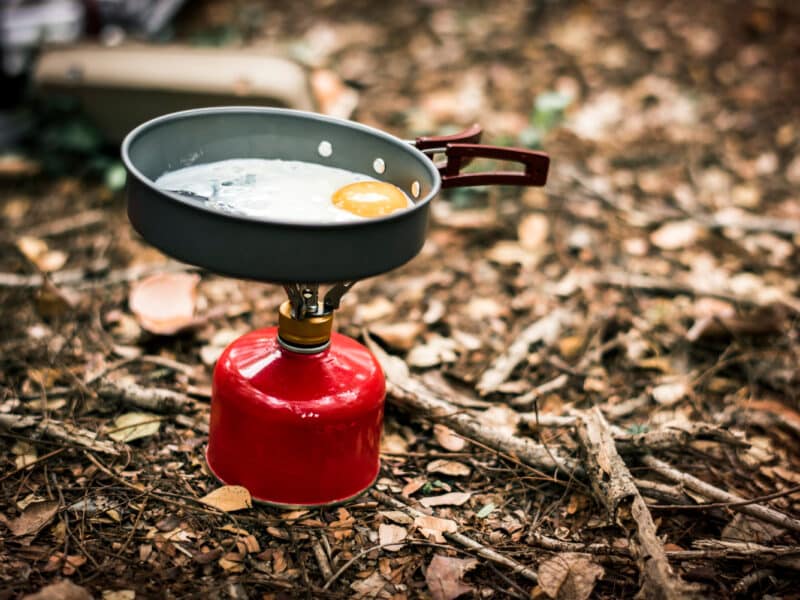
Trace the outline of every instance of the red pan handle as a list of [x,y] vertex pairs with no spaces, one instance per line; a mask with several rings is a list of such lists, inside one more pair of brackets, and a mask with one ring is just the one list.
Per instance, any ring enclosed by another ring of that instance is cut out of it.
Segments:
[[444,149],[448,144],[457,143],[471,143],[475,144],[480,142],[482,134],[482,128],[477,124],[473,124],[472,126],[456,134],[441,136],[431,136],[419,137],[414,141],[414,145],[421,151],[436,149]]
[[[486,185],[542,186],[546,183],[550,160],[548,154],[520,148],[511,148],[470,143],[448,143],[445,148],[446,163],[438,167],[442,178],[442,188],[462,187]],[[524,172],[497,171],[474,173],[461,173],[460,171],[472,158],[487,158],[517,162],[524,165]]]

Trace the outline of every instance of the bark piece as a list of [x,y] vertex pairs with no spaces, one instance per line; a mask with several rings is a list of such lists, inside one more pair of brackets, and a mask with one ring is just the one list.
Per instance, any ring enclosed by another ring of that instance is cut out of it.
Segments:
[[640,590],[636,597],[647,599],[676,600],[693,596],[694,592],[670,567],[664,548],[657,536],[656,528],[651,515],[635,484],[633,477],[617,451],[610,427],[598,407],[583,413],[577,427],[577,433],[586,453],[586,469],[594,490],[607,509],[611,518],[624,527],[630,515],[636,530],[636,542],[633,547],[633,553],[639,567],[640,577]]

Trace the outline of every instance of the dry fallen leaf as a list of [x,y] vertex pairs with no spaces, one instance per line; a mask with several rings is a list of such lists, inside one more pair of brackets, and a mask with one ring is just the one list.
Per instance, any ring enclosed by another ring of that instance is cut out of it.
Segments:
[[454,452],[459,452],[465,447],[466,441],[460,436],[454,433],[451,429],[444,425],[436,424],[434,427],[434,435],[438,444],[447,450]]
[[224,512],[231,512],[246,509],[252,507],[252,499],[248,490],[242,486],[226,485],[211,492],[200,499],[201,502]]
[[468,476],[471,472],[470,467],[462,463],[455,461],[443,459],[438,459],[428,463],[425,470],[429,473],[438,473],[453,476]]
[[17,239],[16,245],[20,252],[39,269],[44,272],[49,272],[56,271],[64,266],[68,258],[67,254],[61,251],[55,250],[50,250],[47,244],[44,240],[29,236],[23,236]]
[[22,600],[92,600],[92,595],[84,588],[75,584],[68,580],[64,580],[57,583],[46,586],[36,593],[24,596]]
[[403,525],[409,525],[413,523],[413,518],[404,512],[400,511],[388,511],[381,511],[377,514],[395,523]]
[[15,537],[34,535],[51,521],[58,511],[59,503],[56,501],[49,501],[37,502],[28,505],[20,516],[8,522],[7,525]]
[[412,348],[417,338],[422,332],[425,329],[421,323],[409,321],[389,324],[377,324],[370,327],[370,331],[380,338],[390,346],[397,349],[406,351]]
[[594,562],[590,555],[579,553],[561,553],[540,564],[538,571],[539,581],[539,587],[551,598],[561,600],[587,600],[592,592],[596,582],[604,573],[604,568]]
[[152,333],[162,335],[172,335],[194,324],[194,316],[196,301],[196,287],[200,279],[199,275],[186,273],[163,273],[157,274],[137,282],[130,288],[129,305],[142,328]]
[[676,381],[674,382],[664,383],[655,387],[652,391],[653,398],[660,404],[666,406],[670,406],[680,401],[690,392],[690,388],[687,382],[683,381]]
[[463,594],[473,591],[473,587],[463,582],[463,577],[466,572],[476,567],[479,562],[475,559],[460,559],[437,554],[432,559],[425,573],[426,582],[431,595],[434,600],[453,600]]
[[368,577],[364,579],[360,579],[353,582],[350,587],[356,593],[351,597],[355,599],[368,598],[389,598],[392,596],[384,590],[387,580],[381,575],[379,571],[375,571]]
[[402,436],[396,433],[386,433],[385,430],[381,437],[380,450],[382,453],[395,454],[404,454],[408,452],[408,441]]
[[675,250],[685,248],[692,245],[700,236],[702,232],[700,225],[696,221],[690,220],[684,220],[667,223],[652,233],[649,240],[656,246],[662,249],[669,250]]
[[359,96],[355,90],[346,85],[334,71],[326,69],[312,71],[310,78],[311,89],[315,100],[320,111],[325,114],[344,119],[349,118],[358,104]]
[[453,533],[457,531],[457,525],[454,520],[440,518],[426,515],[414,518],[414,524],[420,532],[428,538],[438,543],[445,543],[444,533]]
[[487,428],[491,428],[500,432],[504,435],[515,435],[519,421],[519,414],[508,406],[503,404],[497,404],[484,411],[481,415],[481,420]]
[[155,435],[160,430],[161,417],[155,414],[140,412],[131,412],[119,416],[113,423],[112,429],[108,434],[111,439],[118,442],[129,442],[138,439]]
[[408,354],[406,361],[410,366],[423,368],[436,366],[441,363],[451,363],[456,361],[458,345],[453,339],[444,337],[437,335],[432,335],[426,343],[415,346]]
[[408,532],[404,527],[388,524],[381,524],[378,531],[379,537],[379,542],[386,550],[393,551],[397,551],[402,548],[402,544],[395,544],[395,542],[402,542],[407,536]]
[[528,250],[537,251],[541,251],[543,246],[546,244],[549,233],[549,222],[545,215],[533,213],[528,215],[521,220],[517,229],[518,238],[521,246]]
[[420,502],[423,506],[429,507],[447,505],[460,506],[467,502],[471,496],[471,493],[465,492],[453,492],[442,495],[427,497],[421,499]]
[[123,590],[102,590],[102,600],[135,600],[136,596],[135,590],[130,590],[127,589]]

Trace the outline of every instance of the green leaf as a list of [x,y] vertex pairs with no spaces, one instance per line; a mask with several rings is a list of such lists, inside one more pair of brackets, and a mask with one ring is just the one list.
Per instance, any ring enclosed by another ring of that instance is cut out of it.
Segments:
[[126,171],[122,163],[116,162],[105,169],[104,180],[107,187],[113,191],[117,191],[125,187],[126,179]]
[[543,92],[538,95],[534,103],[533,112],[531,116],[531,125],[538,130],[542,135],[559,124],[563,120],[564,112],[571,102],[571,96],[557,92]]
[[645,433],[649,431],[649,426],[642,424],[635,424],[628,427],[627,432],[632,435],[635,435]]
[[492,512],[496,509],[496,506],[490,502],[482,507],[478,512],[477,515],[478,518],[485,518]]

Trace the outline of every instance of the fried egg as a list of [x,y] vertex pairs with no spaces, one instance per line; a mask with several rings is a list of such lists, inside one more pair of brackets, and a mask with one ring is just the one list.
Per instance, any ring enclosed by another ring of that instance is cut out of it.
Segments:
[[358,221],[383,216],[412,207],[413,203],[403,191],[391,184],[382,182],[363,174],[309,162],[272,159],[232,159],[186,167],[165,173],[155,181],[157,187],[204,201],[209,207],[226,212],[267,220],[303,223],[330,223]]

